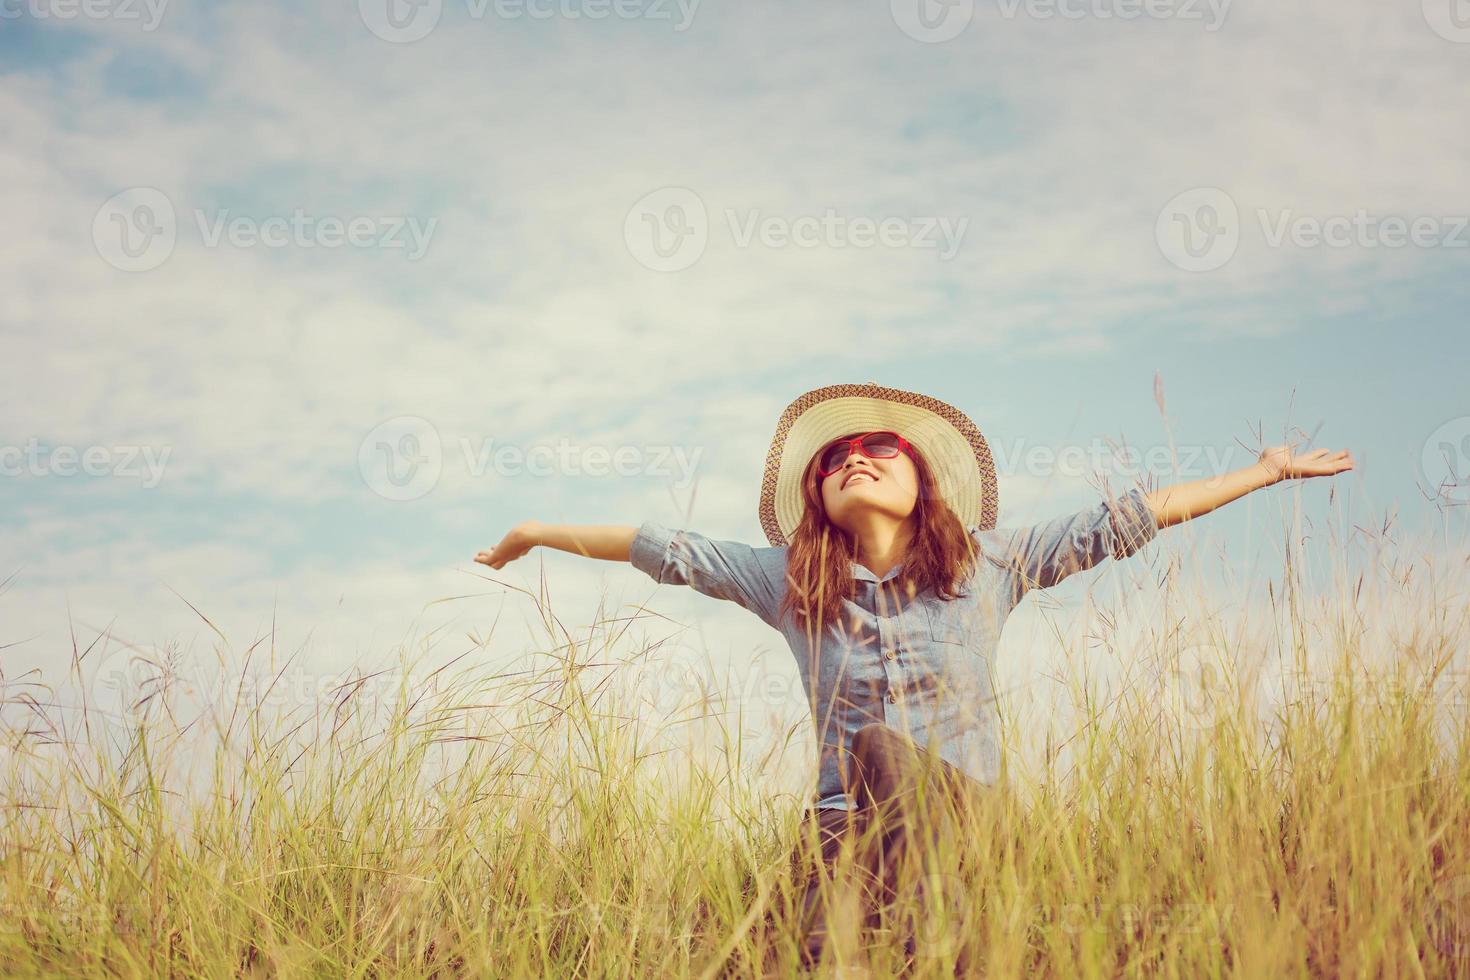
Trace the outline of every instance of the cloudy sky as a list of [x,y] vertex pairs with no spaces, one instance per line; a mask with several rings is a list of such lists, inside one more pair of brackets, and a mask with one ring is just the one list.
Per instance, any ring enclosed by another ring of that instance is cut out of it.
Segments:
[[679,611],[714,648],[776,650],[776,634],[711,600],[674,595],[628,569],[540,553],[496,575],[468,561],[518,521],[667,524],[760,544],[755,492],[777,416],[795,395],[828,383],[868,380],[936,395],[969,413],[989,439],[1001,471],[1001,524],[1025,524],[1096,504],[1101,489],[1202,477],[1250,463],[1261,446],[1299,438],[1354,452],[1359,468],[1336,479],[1271,489],[1160,537],[1150,562],[1080,576],[1052,591],[1062,606],[1119,576],[1145,578],[1174,554],[1231,579],[1279,567],[1294,501],[1312,523],[1430,531],[1464,520],[1470,453],[1467,357],[1470,8],[1461,0],[1281,4],[1263,0],[900,0],[836,4],[654,0],[378,0],[316,4],[125,0],[0,0],[0,198],[11,227],[0,264],[0,465],[0,634],[5,674],[66,663],[73,633],[194,649],[216,641],[191,604],[242,649],[271,624],[333,665],[382,657],[423,630],[515,636],[535,609],[485,576],[535,588],[543,571],[559,612],[585,623],[602,596]]

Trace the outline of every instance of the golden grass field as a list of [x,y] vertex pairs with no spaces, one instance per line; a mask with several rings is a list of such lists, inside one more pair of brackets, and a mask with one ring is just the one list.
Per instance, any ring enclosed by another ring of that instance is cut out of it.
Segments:
[[[109,643],[78,641],[67,677],[6,679],[0,854],[0,976],[676,977],[791,975],[796,969],[789,853],[798,832],[801,801],[763,794],[758,766],[711,767],[657,753],[608,682],[607,641],[648,612],[619,610],[581,641],[543,607],[547,641],[526,670],[498,671],[466,654],[403,683],[399,698],[368,700],[365,682],[343,684],[318,703],[267,712],[260,686],[185,715],[165,652],[139,652],[126,712],[63,709]],[[887,931],[857,934],[827,976],[950,976],[961,947],[984,976],[1334,977],[1470,975],[1470,775],[1467,718],[1465,552],[1425,561],[1377,542],[1372,560],[1327,595],[1307,595],[1289,566],[1268,587],[1285,628],[1245,652],[1277,679],[1307,675],[1265,712],[1239,689],[1184,727],[1151,691],[1081,708],[1089,721],[1065,757],[1013,781],[1007,803],[965,836],[962,855],[931,855],[935,903],[913,911],[913,956]],[[1363,596],[1394,595],[1413,611],[1389,640]],[[266,637],[237,653],[270,676],[293,657]],[[1329,636],[1306,665],[1301,637]],[[1160,624],[1158,657],[1181,638]]]

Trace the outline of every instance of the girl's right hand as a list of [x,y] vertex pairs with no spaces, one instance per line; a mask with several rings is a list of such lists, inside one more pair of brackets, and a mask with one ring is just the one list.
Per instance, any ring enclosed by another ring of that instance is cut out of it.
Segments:
[[511,529],[500,542],[488,551],[481,550],[473,560],[497,570],[503,568],[505,564],[523,556],[539,543],[537,536],[539,521],[527,521]]

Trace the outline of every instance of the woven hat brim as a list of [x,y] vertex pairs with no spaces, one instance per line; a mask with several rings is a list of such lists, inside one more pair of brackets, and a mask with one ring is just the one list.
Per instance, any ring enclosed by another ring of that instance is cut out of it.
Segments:
[[956,408],[925,395],[869,384],[833,385],[808,392],[791,403],[781,417],[767,459],[759,506],[761,524],[773,546],[787,545],[801,518],[804,505],[800,485],[801,476],[814,454],[834,439],[849,433],[886,429],[899,431],[922,455],[934,474],[938,492],[965,527],[994,528],[998,509],[998,493],[993,462],[986,441],[972,421]]

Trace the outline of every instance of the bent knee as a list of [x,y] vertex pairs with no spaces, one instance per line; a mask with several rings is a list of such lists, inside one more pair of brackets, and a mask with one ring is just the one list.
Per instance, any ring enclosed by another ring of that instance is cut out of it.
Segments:
[[868,755],[886,745],[897,743],[903,741],[903,736],[891,726],[880,722],[871,722],[860,727],[854,734],[852,742],[852,751],[859,756]]

